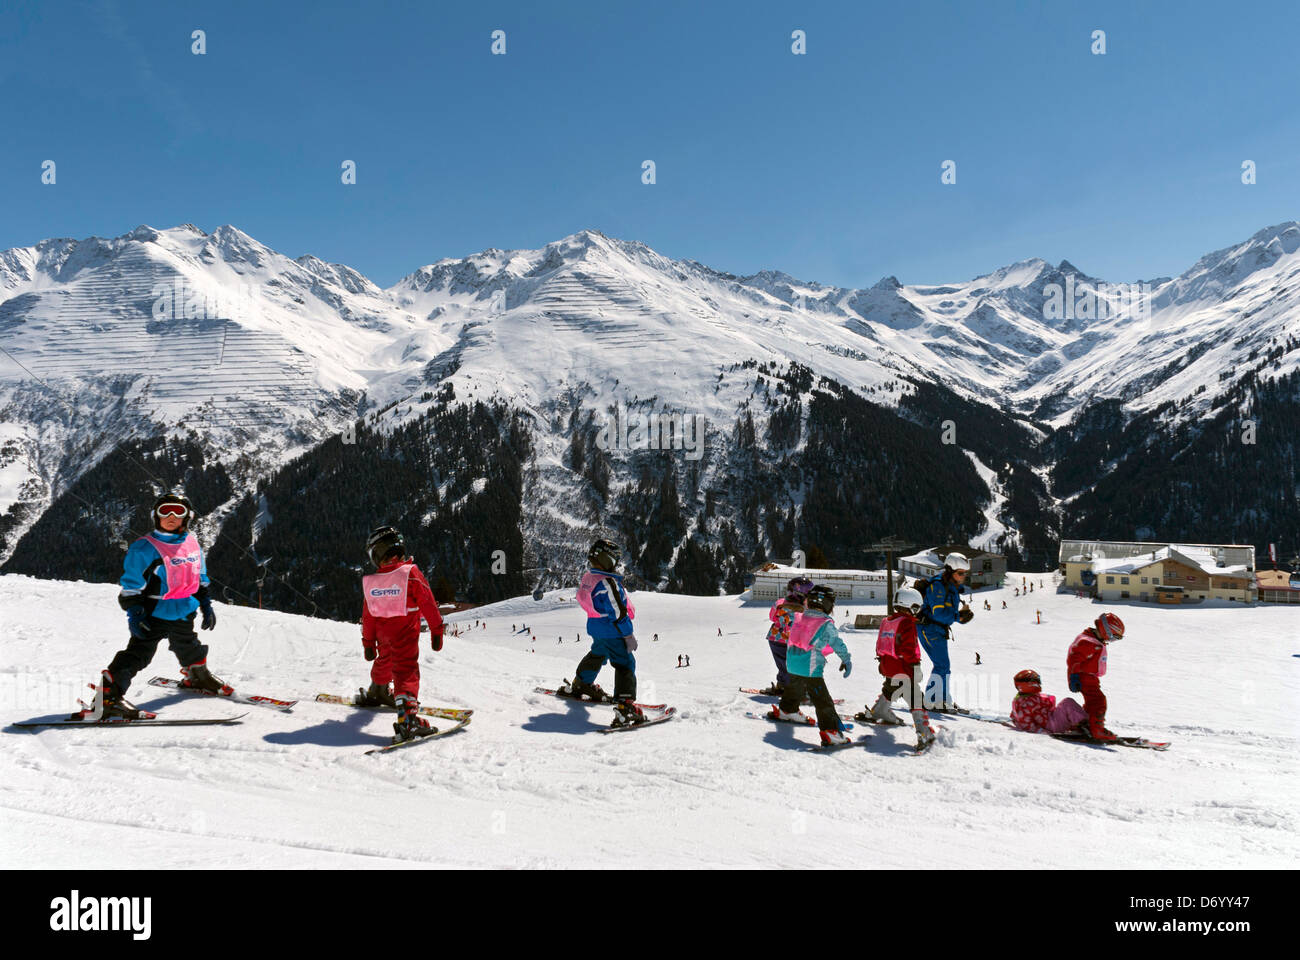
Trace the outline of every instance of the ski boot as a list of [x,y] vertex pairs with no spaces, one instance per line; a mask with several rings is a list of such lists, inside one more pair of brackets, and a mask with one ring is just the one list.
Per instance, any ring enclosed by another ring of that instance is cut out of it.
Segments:
[[356,705],[362,707],[389,707],[395,709],[397,705],[390,687],[386,685],[371,683],[368,688],[360,688],[355,700]]
[[621,698],[615,701],[615,713],[610,727],[629,726],[645,722],[647,718],[643,710],[629,698]]
[[180,686],[188,689],[199,690],[212,694],[227,696],[233,694],[233,688],[211,674],[206,665],[206,659],[187,666],[181,666],[181,672],[183,676]]
[[852,742],[849,736],[842,730],[826,730],[824,729],[820,731],[820,738],[822,746],[840,746],[849,744]]
[[395,697],[398,716],[397,720],[394,724],[394,731],[393,744],[434,734],[439,731],[418,713],[419,703],[415,698],[403,696]]
[[760,695],[774,696],[779,697],[783,695],[784,691],[784,686],[778,683],[773,683],[766,688],[760,691]]
[[917,735],[916,752],[921,753],[934,744],[937,738],[936,732],[930,723],[927,713],[922,710],[912,710],[912,716]]
[[792,713],[788,713],[781,711],[779,705],[773,707],[771,711],[768,713],[768,717],[774,720],[782,722],[801,723],[810,724],[814,722],[812,719],[798,710]]
[[1106,742],[1114,741],[1118,738],[1104,726],[1104,716],[1090,719],[1088,723],[1088,735],[1094,740]]
[[87,705],[84,701],[79,701],[83,709],[68,719],[81,720],[102,722],[115,720],[130,720],[139,719],[147,714],[124,699],[123,692],[107,669],[101,672],[101,683],[89,685],[96,691],[91,704]]
[[855,719],[861,722],[875,722],[893,725],[902,725],[903,722],[893,710],[890,701],[882,694],[878,698],[874,705],[867,710],[855,715]]
[[607,702],[611,699],[599,684],[587,683],[576,677],[571,681],[567,681],[559,687],[557,692],[561,695],[577,699],[587,699],[597,703]]

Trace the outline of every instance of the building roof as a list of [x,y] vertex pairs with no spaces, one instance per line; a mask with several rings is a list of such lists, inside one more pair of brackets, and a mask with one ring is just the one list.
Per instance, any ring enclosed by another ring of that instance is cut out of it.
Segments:
[[1219,566],[1217,556],[1209,549],[1185,545],[1169,545],[1140,556],[1112,559],[1093,559],[1090,567],[1096,574],[1130,574],[1167,560],[1173,560],[1195,568],[1208,575],[1222,577],[1248,577],[1248,568],[1243,564]]

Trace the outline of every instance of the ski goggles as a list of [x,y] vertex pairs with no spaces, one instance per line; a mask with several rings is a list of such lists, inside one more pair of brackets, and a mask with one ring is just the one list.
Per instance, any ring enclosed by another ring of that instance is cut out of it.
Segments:
[[170,503],[166,503],[159,506],[156,511],[159,516],[169,516],[184,517],[189,513],[188,508],[182,504]]

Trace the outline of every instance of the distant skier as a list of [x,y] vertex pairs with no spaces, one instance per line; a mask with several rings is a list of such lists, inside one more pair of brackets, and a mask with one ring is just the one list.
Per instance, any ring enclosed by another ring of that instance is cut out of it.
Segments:
[[595,681],[599,671],[608,660],[615,670],[614,702],[615,708],[614,726],[645,722],[646,715],[635,703],[637,686],[635,652],[637,645],[633,624],[635,610],[627,598],[622,575],[616,572],[621,560],[621,550],[617,544],[603,538],[595,541],[589,550],[588,559],[590,567],[581,580],[577,600],[587,614],[587,631],[593,640],[590,651],[578,664],[573,680],[559,687],[562,694],[588,697],[601,703],[610,698]]
[[1086,729],[1088,718],[1086,711],[1073,698],[1067,697],[1058,704],[1055,697],[1042,693],[1041,678],[1036,671],[1027,669],[1016,673],[1014,680],[1017,693],[1013,699],[1011,710],[1011,721],[1017,729],[1032,733],[1063,733],[1081,727]]
[[892,708],[892,701],[901,695],[908,706],[917,734],[917,750],[922,750],[934,740],[936,735],[924,706],[923,670],[918,642],[917,617],[924,609],[924,602],[919,591],[905,586],[896,593],[893,613],[881,622],[876,647],[879,674],[884,678],[881,692],[874,705],[866,711],[871,717],[890,723],[902,723]]
[[206,664],[208,646],[200,642],[193,628],[197,612],[201,612],[201,630],[213,630],[217,620],[208,592],[209,583],[203,551],[189,526],[196,515],[189,500],[181,494],[165,494],[155,499],[151,511],[153,531],[135,540],[126,552],[118,602],[126,614],[130,639],[126,647],[115,655],[101,676],[92,710],[103,717],[138,718],[141,712],[124,698],[134,676],[152,661],[160,641],[166,639],[180,665],[183,687],[228,695],[233,689],[211,674]]
[[685,654],[685,667],[689,667],[690,665],[690,661],[689,654]]
[[677,667],[680,668],[682,667],[682,655],[679,654],[677,657]]
[[1095,739],[1107,741],[1117,739],[1104,725],[1108,701],[1100,687],[1100,678],[1106,674],[1108,645],[1124,636],[1125,626],[1118,616],[1112,613],[1104,613],[1090,626],[1077,636],[1070,646],[1067,657],[1067,668],[1070,692],[1082,692],[1084,696],[1084,708],[1088,714],[1090,735]]
[[772,624],[767,633],[767,641],[777,668],[776,682],[761,692],[766,695],[781,696],[788,681],[786,662],[789,632],[796,616],[804,611],[804,600],[813,583],[810,579],[801,576],[788,580],[785,597],[776,601],[769,611],[769,619]]
[[1007,609],[1007,604],[1005,600],[1002,600],[1002,609]]
[[955,622],[967,623],[974,617],[973,611],[960,601],[960,591],[966,580],[969,570],[969,562],[963,554],[954,552],[945,557],[943,572],[922,581],[923,608],[920,615],[919,640],[933,666],[926,690],[926,703],[932,710],[954,712],[961,710],[952,698],[950,688],[950,667],[948,647],[950,626]]
[[657,633],[654,633],[652,638],[652,642],[657,642],[659,638]]
[[975,653],[975,665],[982,665],[982,663],[979,652],[977,650]]
[[722,632],[720,627],[718,627],[717,632],[717,636],[721,637],[722,636]]
[[787,657],[788,682],[780,702],[772,711],[773,719],[797,721],[804,716],[798,707],[805,698],[811,699],[816,711],[821,741],[825,745],[847,744],[849,740],[843,729],[822,673],[829,653],[833,650],[841,660],[840,670],[848,679],[852,668],[851,657],[831,618],[835,600],[834,590],[824,585],[816,585],[805,595],[805,610],[796,617],[789,634]]
[[367,553],[377,572],[363,576],[362,642],[365,659],[372,662],[370,687],[361,691],[356,701],[363,706],[390,706],[397,710],[397,719],[393,726],[396,742],[430,734],[434,729],[419,713],[419,646],[421,617],[428,622],[431,648],[435,653],[443,648],[444,625],[435,599],[424,575],[407,554],[403,535],[392,526],[379,526],[371,532],[366,545]]

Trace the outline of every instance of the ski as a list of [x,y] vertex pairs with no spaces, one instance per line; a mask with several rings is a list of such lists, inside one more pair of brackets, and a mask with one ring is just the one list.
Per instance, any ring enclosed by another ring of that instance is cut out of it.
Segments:
[[284,700],[257,695],[247,695],[232,689],[229,694],[223,693],[216,694],[209,691],[184,687],[179,680],[161,677],[154,677],[147,682],[151,685],[186,693],[200,694],[207,696],[218,696],[236,702],[273,709],[283,712],[289,712],[298,701],[294,700]]
[[903,720],[899,719],[893,721],[881,719],[875,717],[867,711],[861,711],[853,715],[853,720],[857,722],[885,726],[905,726],[907,725]]
[[600,733],[615,733],[633,730],[672,720],[676,715],[676,707],[665,707],[661,715],[649,718],[639,723],[613,725],[601,728]]
[[392,743],[365,751],[365,755],[380,754],[418,745],[425,742],[432,741],[464,729],[471,722],[467,717],[445,729],[433,728],[435,732],[425,735]]
[[870,743],[871,738],[865,735],[855,739],[851,739],[849,742],[841,744],[824,744],[820,743],[807,747],[806,750],[811,752],[828,753],[854,746],[862,746]]
[[[561,693],[557,690],[548,688],[536,687],[533,692],[553,696],[564,700],[591,705],[613,705],[615,701],[612,697],[602,700],[593,700],[589,698],[577,697],[567,694]],[[653,710],[657,711],[669,709],[667,704],[646,704],[635,701],[635,705],[645,710]]]
[[[804,721],[788,720],[778,720],[769,714],[746,711],[744,715],[749,718],[799,726],[818,726],[818,721],[814,716],[805,716]],[[841,716],[841,729],[848,730],[853,729],[853,722],[848,722],[846,717]]]
[[13,726],[25,728],[52,727],[56,728],[71,727],[83,727],[162,726],[182,726],[223,725],[236,723],[247,714],[241,714],[226,718],[180,719],[176,720],[158,719],[156,715],[142,710],[142,716],[137,719],[114,717],[96,720],[75,718],[71,717],[52,721],[31,721],[14,723]]
[[1169,748],[1170,742],[1151,741],[1145,738],[1132,736],[1118,737],[1114,740],[1099,740],[1086,735],[1068,733],[1050,734],[1053,739],[1082,743],[1097,746],[1120,746],[1163,751]]
[[[752,695],[770,697],[774,699],[779,699],[779,695],[769,693],[765,690],[761,690],[754,688],[738,688],[740,692]],[[845,700],[841,699],[834,699],[833,702],[837,705],[843,704]],[[805,699],[803,702],[804,705],[810,705],[812,701]]]
[[[468,720],[474,713],[474,709],[436,706],[421,706],[417,712],[422,715],[454,720]],[[395,709],[392,707],[373,707],[356,703],[356,696],[342,696],[325,693],[315,695],[315,702],[326,703],[353,707],[359,709]]]
[[941,716],[971,719],[978,721],[1006,725],[1011,723],[1011,717],[987,714],[961,709],[954,711],[945,711],[926,707],[927,713]]

